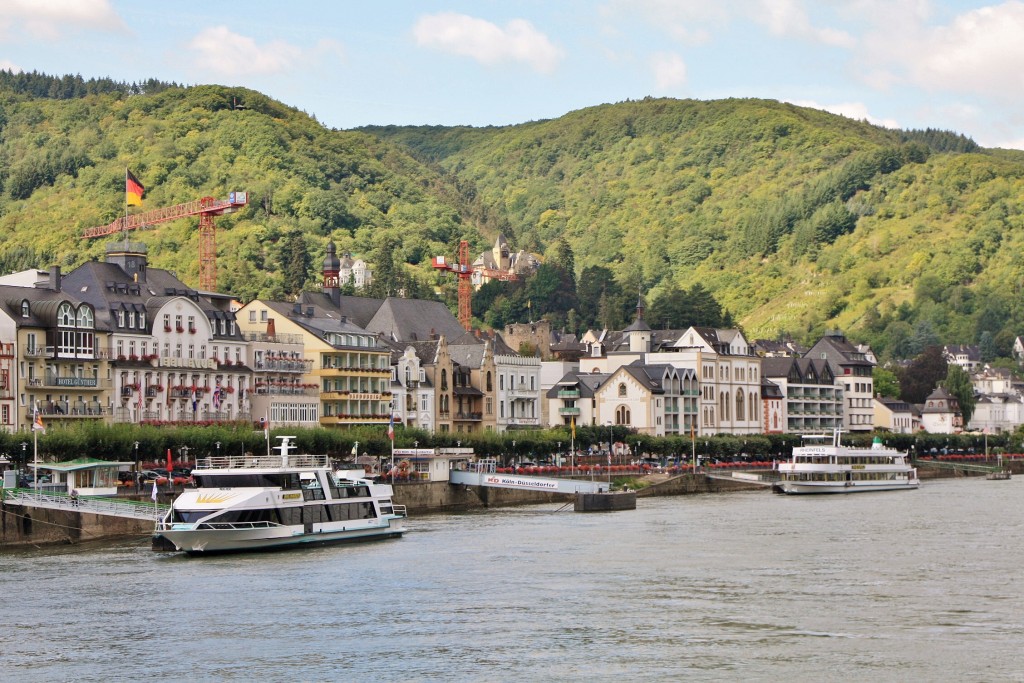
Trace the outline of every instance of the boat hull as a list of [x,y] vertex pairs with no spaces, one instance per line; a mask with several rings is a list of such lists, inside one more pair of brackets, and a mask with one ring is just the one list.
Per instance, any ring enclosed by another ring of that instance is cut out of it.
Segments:
[[381,540],[400,537],[406,530],[400,522],[386,525],[337,530],[317,530],[307,533],[300,527],[285,526],[265,528],[235,529],[172,529],[157,531],[153,536],[153,549],[165,549],[173,551],[181,551],[194,555],[246,552],[283,549],[297,547]]
[[815,481],[778,481],[773,484],[773,490],[778,493],[789,494],[841,494],[898,490],[911,490],[919,488],[919,480],[892,481],[837,482]]

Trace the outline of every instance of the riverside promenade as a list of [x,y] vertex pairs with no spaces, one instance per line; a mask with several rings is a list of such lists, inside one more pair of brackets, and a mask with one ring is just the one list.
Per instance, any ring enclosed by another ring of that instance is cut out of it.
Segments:
[[[133,519],[105,514],[86,506],[76,507],[69,503],[47,507],[32,507],[19,503],[17,496],[0,501],[0,551],[21,546],[76,543],[112,537],[137,537],[147,540],[155,527],[151,516]],[[405,505],[412,517],[434,513],[526,505],[569,502],[575,494],[512,488],[496,488],[443,482],[395,481],[393,501],[397,504]],[[626,482],[635,490],[638,498],[724,493],[765,489],[765,484],[728,476],[734,473],[771,473],[771,463],[756,467],[711,467],[697,474],[654,468],[644,470],[611,472],[613,481]],[[929,467],[927,463],[919,461],[919,477],[923,480],[972,476],[985,476],[984,471],[975,469],[976,459],[957,467],[955,461],[947,461],[940,467]],[[119,495],[115,500],[134,501],[143,509],[152,501],[144,492]],[[1015,475],[1024,474],[1024,458],[1005,458],[1001,464]],[[163,509],[181,492],[179,486],[175,490],[159,490],[157,505]],[[599,478],[597,469],[575,477],[588,483]],[[518,476],[541,476],[546,473],[524,473]],[[606,470],[599,475],[606,480],[608,474]]]

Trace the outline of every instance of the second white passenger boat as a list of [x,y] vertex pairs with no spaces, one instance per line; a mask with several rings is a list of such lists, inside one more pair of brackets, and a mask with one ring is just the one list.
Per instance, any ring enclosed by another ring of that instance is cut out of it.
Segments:
[[[906,453],[885,447],[877,436],[870,448],[845,447],[841,442],[841,430],[836,430],[832,436],[832,444],[824,443],[795,447],[790,460],[778,463],[777,470],[779,478],[772,486],[776,492],[790,494],[837,493],[914,489],[920,487],[917,471],[910,462]],[[806,435],[805,439],[829,439],[829,435]]]
[[279,437],[282,441],[277,455],[209,458],[199,460],[192,474],[196,485],[175,499],[168,514],[158,522],[153,538],[153,550],[183,551],[193,554],[235,552],[399,537],[404,531],[405,507],[392,503],[393,487],[366,479],[362,470],[332,472],[328,455],[292,455],[294,437]]

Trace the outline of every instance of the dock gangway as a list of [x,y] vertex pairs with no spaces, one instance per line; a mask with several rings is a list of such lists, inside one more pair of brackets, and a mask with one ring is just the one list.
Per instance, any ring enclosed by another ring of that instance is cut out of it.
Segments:
[[51,509],[143,520],[149,520],[155,522],[168,513],[169,506],[150,502],[118,499],[105,497],[73,497],[65,493],[49,492],[38,492],[33,489],[17,488],[0,490],[0,496],[5,503],[27,507]]
[[499,473],[493,460],[486,459],[476,462],[471,470],[453,470],[449,472],[449,481],[454,484],[474,486],[540,491],[565,494],[588,493],[597,493],[610,490],[610,483],[606,481],[541,477],[516,474]]
[[939,470],[947,470],[960,471],[964,473],[968,473],[987,474],[1001,471],[1004,469],[1002,465],[989,465],[972,462],[959,462],[922,459],[918,459],[913,462],[914,466],[920,468],[927,468]]

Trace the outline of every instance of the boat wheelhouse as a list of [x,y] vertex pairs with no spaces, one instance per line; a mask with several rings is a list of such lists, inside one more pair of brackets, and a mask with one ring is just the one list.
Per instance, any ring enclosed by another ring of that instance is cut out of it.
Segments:
[[906,453],[885,447],[877,436],[870,448],[845,447],[841,442],[841,430],[836,429],[829,443],[829,435],[805,435],[805,439],[818,439],[825,443],[795,447],[790,460],[778,463],[777,467],[778,479],[773,486],[776,492],[791,494],[824,493],[847,493],[873,491],[916,489],[919,485],[917,470],[911,464]]
[[366,479],[362,470],[332,472],[328,456],[292,454],[294,437],[284,436],[277,455],[260,456],[216,457],[200,459],[192,473],[196,488],[184,492],[174,501],[168,514],[157,523],[153,538],[153,550],[183,551],[193,554],[250,551],[302,545],[374,540],[401,536],[404,531],[405,507],[392,503],[393,487]]

